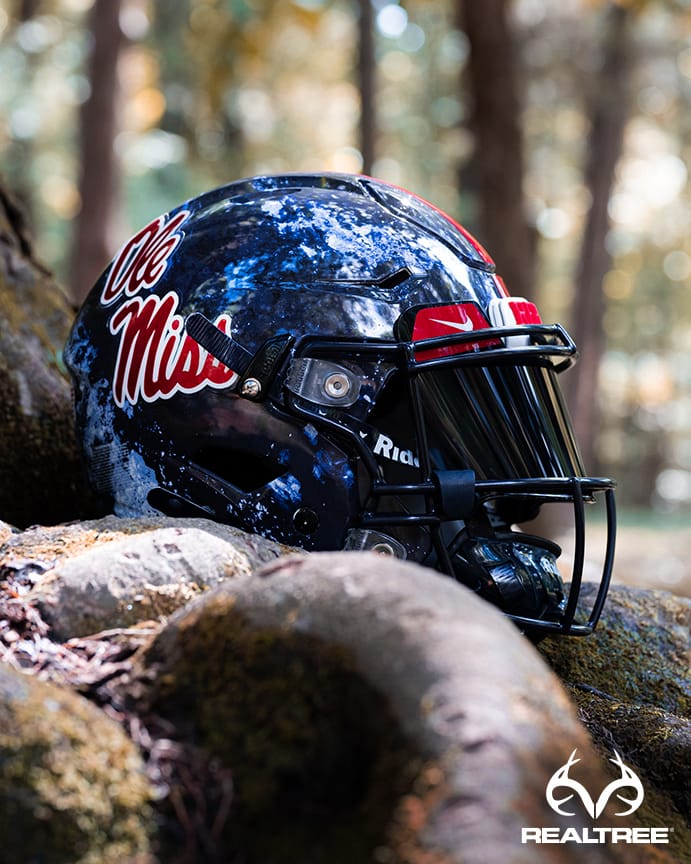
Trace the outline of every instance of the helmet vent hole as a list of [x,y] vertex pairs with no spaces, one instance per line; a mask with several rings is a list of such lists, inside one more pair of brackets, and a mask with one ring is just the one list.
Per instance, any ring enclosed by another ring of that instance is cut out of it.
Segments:
[[411,277],[411,272],[407,267],[403,267],[378,281],[377,285],[385,290],[391,290],[397,287]]
[[193,462],[196,467],[212,474],[244,492],[252,492],[265,486],[273,480],[285,473],[285,466],[255,454],[243,453],[218,446],[209,446],[200,450],[194,455]]

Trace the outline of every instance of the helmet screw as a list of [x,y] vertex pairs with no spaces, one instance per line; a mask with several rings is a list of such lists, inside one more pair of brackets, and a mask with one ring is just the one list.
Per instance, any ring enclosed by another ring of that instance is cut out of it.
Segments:
[[259,396],[262,389],[260,381],[258,379],[249,377],[243,381],[241,387],[241,395],[251,398],[255,398]]
[[312,509],[308,507],[299,507],[293,515],[293,522],[296,530],[302,534],[308,535],[314,533],[319,526],[319,518],[316,512]]
[[390,556],[394,556],[395,553],[393,548],[389,543],[380,542],[371,547],[371,551],[379,555]]
[[333,372],[327,376],[324,381],[323,388],[326,395],[334,399],[338,399],[346,396],[350,389],[351,385],[346,374],[339,372]]

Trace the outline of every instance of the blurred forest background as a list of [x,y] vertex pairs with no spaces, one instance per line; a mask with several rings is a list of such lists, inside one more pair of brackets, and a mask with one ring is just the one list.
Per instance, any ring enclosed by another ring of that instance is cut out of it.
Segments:
[[[26,207],[39,256],[77,304],[124,239],[159,213],[215,185],[257,173],[289,171],[362,171],[412,189],[459,219],[491,251],[511,293],[537,301],[544,320],[565,323],[582,350],[582,361],[564,380],[589,472],[617,478],[624,524],[635,526],[630,554],[656,571],[660,586],[691,594],[691,187],[687,171],[691,147],[691,0],[281,0],[0,0],[0,177]],[[666,553],[664,568],[655,561],[660,549]]]

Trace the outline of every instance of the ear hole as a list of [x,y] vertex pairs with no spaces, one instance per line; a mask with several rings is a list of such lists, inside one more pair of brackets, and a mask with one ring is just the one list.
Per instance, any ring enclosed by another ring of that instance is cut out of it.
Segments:
[[198,451],[194,456],[193,461],[195,465],[227,482],[244,492],[251,492],[261,488],[285,473],[285,466],[268,459],[249,453],[244,453],[218,446],[210,445]]

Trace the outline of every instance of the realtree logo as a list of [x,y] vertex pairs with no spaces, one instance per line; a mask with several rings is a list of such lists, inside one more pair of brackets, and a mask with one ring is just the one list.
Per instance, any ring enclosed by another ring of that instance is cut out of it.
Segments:
[[[595,802],[585,787],[579,782],[569,776],[570,768],[581,760],[574,757],[578,751],[574,750],[566,763],[553,774],[548,783],[546,790],[547,802],[553,810],[561,815],[574,816],[575,812],[562,809],[563,805],[574,797],[574,793],[579,797],[586,811],[591,818],[596,819],[602,814],[612,795],[628,805],[628,809],[616,813],[617,817],[632,814],[643,802],[644,792],[640,779],[629,767],[624,764],[616,750],[614,752],[615,759],[610,759],[620,770],[621,776],[607,785]],[[617,793],[620,789],[630,788],[634,790],[634,797],[629,799]],[[570,794],[562,798],[557,798],[554,792],[559,789],[567,789],[572,790]]]
[[[602,815],[613,796],[626,806],[617,812],[613,815],[621,817],[634,813],[643,803],[645,793],[640,779],[630,767],[626,765],[616,751],[610,761],[618,767],[621,776],[606,785],[595,799],[581,782],[570,776],[571,768],[580,761],[574,749],[567,761],[549,779],[546,789],[546,800],[552,810],[563,816],[577,816],[575,799],[579,799],[581,808],[595,821]],[[533,843],[572,843],[586,844],[619,843],[642,844],[669,843],[669,827],[617,827],[605,826],[579,829],[574,827],[563,829],[555,827],[522,828],[522,844]],[[628,790],[628,795],[620,794],[620,790]]]

